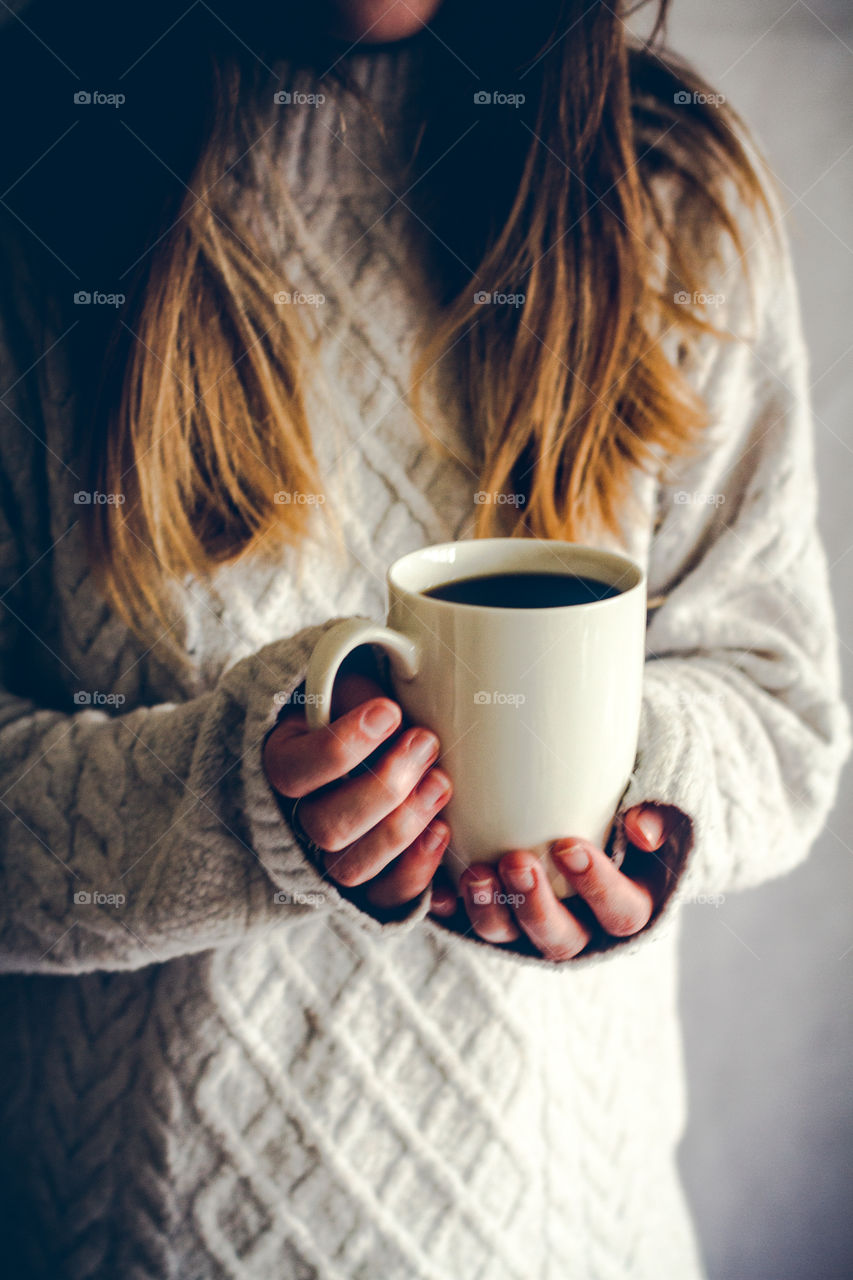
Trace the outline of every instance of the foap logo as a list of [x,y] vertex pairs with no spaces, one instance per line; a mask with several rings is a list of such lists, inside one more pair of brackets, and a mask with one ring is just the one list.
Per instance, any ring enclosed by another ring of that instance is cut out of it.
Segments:
[[475,305],[499,305],[510,306],[518,308],[524,305],[527,296],[523,293],[510,293],[485,291],[481,290],[474,293],[473,298]]
[[74,891],[73,899],[75,905],[85,905],[106,906],[116,908],[122,907],[126,902],[126,895],[119,893],[104,892],[95,890],[90,891],[84,890]]
[[282,105],[310,106],[316,108],[326,102],[326,96],[321,93],[310,93],[286,91],[276,91],[273,96],[275,104]]
[[522,693],[512,693],[501,691],[493,691],[479,690],[473,694],[474,705],[504,705],[518,707],[524,704],[527,696]]
[[78,505],[111,505],[122,506],[125,501],[125,495],[121,493],[105,493],[97,491],[76,491],[73,496],[73,504]]
[[698,91],[689,92],[685,90],[675,91],[672,101],[677,105],[688,105],[692,104],[719,107],[725,104],[726,100],[725,95],[718,93],[706,93]]
[[279,291],[274,294],[274,301],[277,306],[289,305],[319,307],[325,304],[327,298],[321,293],[312,293]]
[[324,494],[320,493],[308,493],[297,491],[277,491],[274,496],[275,503],[281,505],[321,505],[325,503],[326,498]]
[[324,705],[326,700],[323,694],[307,694],[302,688],[289,693],[282,691],[277,691],[273,696],[273,704],[280,707],[287,706],[303,707],[310,705]]
[[79,290],[74,293],[73,298],[74,305],[95,305],[119,307],[123,305],[127,297],[122,293],[108,293],[97,290],[93,291]]
[[527,499],[525,494],[519,493],[512,493],[481,491],[475,491],[474,496],[475,505],[486,505],[490,504],[515,506],[519,508],[525,505]]
[[490,904],[516,906],[523,905],[526,899],[526,895],[519,893],[493,892],[488,889],[474,889],[471,894],[473,905],[485,906]]
[[79,690],[74,692],[73,697],[74,704],[78,706],[105,706],[120,707],[126,702],[126,696],[121,694],[96,691]]
[[680,290],[673,294],[673,301],[678,305],[713,306],[719,306],[725,303],[726,296],[721,293],[708,293],[700,291],[689,292],[685,290]]
[[73,100],[76,105],[104,105],[118,108],[126,102],[126,95],[119,93],[106,93],[96,90],[91,91],[79,90],[74,93]]
[[277,891],[273,895],[273,902],[278,905],[299,905],[315,907],[322,906],[326,900],[326,895],[317,891],[301,892]]
[[725,502],[725,494],[721,493],[678,491],[673,495],[673,502],[678,505],[711,505],[720,508]]
[[475,91],[473,95],[474,105],[506,105],[518,108],[527,100],[524,93],[507,93],[500,91]]
[[[682,713],[686,717],[695,718],[697,714],[697,699],[695,693],[689,689],[676,688],[669,691]],[[701,701],[704,705],[716,703],[725,706],[729,696],[728,690],[725,686],[721,688],[703,688]]]

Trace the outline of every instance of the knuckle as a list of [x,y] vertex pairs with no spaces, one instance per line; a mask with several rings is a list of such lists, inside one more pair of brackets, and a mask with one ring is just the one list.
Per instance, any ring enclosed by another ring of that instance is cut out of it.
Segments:
[[397,757],[392,755],[377,772],[379,780],[390,800],[400,803],[408,797],[419,775],[414,769],[410,756]]
[[427,772],[418,788],[415,799],[419,809],[425,812],[430,812],[445,805],[452,795],[452,784],[448,775],[442,769],[434,768]]
[[301,825],[309,838],[322,849],[329,852],[339,852],[345,848],[350,841],[338,814],[320,808],[300,815]]
[[295,796],[295,792],[291,790],[291,781],[289,763],[280,746],[271,735],[264,744],[262,752],[262,765],[265,776],[275,789],[285,796]]
[[310,779],[301,779],[292,777],[289,773],[279,769],[269,778],[281,795],[288,799],[298,799],[308,795],[313,788]]
[[583,949],[584,941],[579,940],[575,943],[564,942],[547,945],[540,948],[542,954],[544,958],[554,963],[562,963],[572,959]]
[[421,833],[427,824],[425,817],[418,807],[413,804],[406,803],[401,805],[386,818],[383,824],[383,834],[391,845],[398,847],[404,847],[412,843]]
[[380,777],[376,782],[376,803],[386,815],[385,821],[391,823],[397,820],[398,812],[402,812],[407,808],[404,804],[411,791],[405,784],[404,778]]
[[330,727],[323,749],[327,767],[335,771],[337,776],[341,776],[349,771],[356,762],[355,745],[350,734],[345,731],[335,731]]
[[339,857],[333,857],[325,859],[325,873],[344,887],[351,888],[358,886],[365,879],[355,858],[342,853]]
[[605,927],[610,934],[617,937],[624,937],[632,935],[640,931],[648,921],[648,913],[635,909],[625,909],[607,914],[605,921]]
[[517,912],[523,919],[526,929],[532,934],[547,936],[548,931],[549,919],[546,909],[533,899],[518,904]]

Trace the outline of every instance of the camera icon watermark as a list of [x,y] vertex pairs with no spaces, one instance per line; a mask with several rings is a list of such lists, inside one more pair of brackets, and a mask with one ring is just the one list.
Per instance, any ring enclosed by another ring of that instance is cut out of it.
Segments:
[[321,493],[309,493],[298,491],[277,491],[274,496],[274,502],[279,505],[302,505],[306,506],[323,505],[326,500],[326,495]]
[[273,894],[273,902],[278,905],[298,905],[316,907],[324,905],[326,901],[326,895],[318,891],[301,892],[277,891]]
[[508,493],[492,491],[475,491],[474,496],[474,504],[479,505],[490,505],[488,504],[514,506],[518,508],[524,506],[527,500],[526,495],[522,493]]
[[73,695],[73,701],[76,706],[101,706],[122,707],[126,701],[125,695],[116,693],[109,693],[97,691],[76,690]]
[[523,293],[509,293],[480,290],[473,294],[474,305],[505,305],[517,308],[523,306],[527,296]]
[[327,298],[321,293],[308,293],[297,291],[291,292],[282,290],[276,292],[273,296],[274,301],[277,306],[291,305],[300,306],[308,306],[316,308],[325,304]]
[[473,889],[471,896],[473,905],[484,906],[493,904],[498,905],[506,905],[514,907],[521,905],[526,901],[526,895],[521,893],[506,893],[502,891],[494,892],[488,889]]
[[279,105],[303,105],[315,108],[326,102],[326,96],[322,93],[310,93],[281,90],[273,93],[274,102]]
[[479,690],[474,693],[473,698],[474,705],[504,705],[518,707],[524,704],[526,700],[526,695],[519,692],[512,692]]
[[126,302],[126,296],[122,293],[108,293],[101,291],[77,290],[73,296],[74,305],[104,305],[118,308]]
[[126,894],[96,891],[79,890],[74,892],[73,901],[75,905],[85,905],[108,906],[115,908],[124,906],[127,900]]
[[74,492],[73,501],[74,505],[123,505],[126,499],[124,493],[103,493],[99,491],[81,491]]
[[122,93],[105,93],[97,90],[91,91],[79,90],[73,93],[73,102],[77,105],[107,105],[117,108],[125,103],[127,97]]
[[719,107],[725,104],[726,96],[720,93],[706,93],[699,91],[678,90],[673,94],[673,102],[677,105],[688,105],[692,104]]
[[694,895],[687,897],[683,900],[686,904],[695,905],[709,905],[718,908],[725,903],[726,899],[725,894],[702,893],[698,893]]
[[673,294],[673,301],[679,305],[714,306],[724,305],[727,295],[720,293],[708,293],[700,291],[689,292],[685,290],[679,290]]
[[326,700],[323,694],[308,694],[302,689],[298,689],[290,693],[283,691],[276,691],[273,695],[273,704],[280,707],[289,706],[302,707],[310,705],[320,706],[325,704]]
[[677,491],[673,496],[673,502],[677,505],[711,505],[717,507],[724,505],[726,499],[724,493]]
[[475,105],[508,105],[517,108],[526,102],[526,95],[522,93],[507,93],[499,91],[481,91],[474,91],[473,100]]

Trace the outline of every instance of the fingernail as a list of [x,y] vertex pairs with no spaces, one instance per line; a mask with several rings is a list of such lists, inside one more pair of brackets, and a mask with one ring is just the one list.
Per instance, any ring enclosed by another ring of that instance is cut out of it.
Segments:
[[591,857],[589,851],[581,844],[558,847],[555,851],[562,865],[571,872],[579,874],[588,870],[591,864]]
[[427,732],[420,732],[414,736],[410,742],[409,749],[414,759],[423,763],[427,763],[437,754],[439,747],[438,739],[434,734]]
[[438,849],[441,844],[445,843],[449,835],[449,828],[444,824],[435,824],[425,830],[422,836],[422,848],[427,853],[433,853]]
[[528,867],[509,870],[503,873],[504,878],[509,884],[510,888],[520,892],[526,893],[532,891],[535,887],[535,878],[532,870]]
[[465,892],[473,905],[483,906],[488,905],[492,902],[493,892],[493,883],[490,879],[468,881],[465,885]]
[[454,915],[457,908],[457,899],[448,892],[444,891],[434,892],[431,897],[431,910],[440,915]]
[[398,713],[396,708],[386,702],[371,704],[361,716],[361,729],[371,737],[378,738],[384,735],[394,727],[398,719]]
[[643,811],[636,819],[637,825],[650,844],[657,844],[662,836],[662,823],[660,818],[657,814],[647,811]]
[[450,782],[446,775],[433,769],[420,785],[417,792],[419,799],[424,806],[431,806],[438,803],[441,798],[450,791]]

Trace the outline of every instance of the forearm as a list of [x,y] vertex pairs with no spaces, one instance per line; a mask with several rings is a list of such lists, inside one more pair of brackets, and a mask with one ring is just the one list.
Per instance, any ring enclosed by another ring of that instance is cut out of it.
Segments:
[[[119,717],[86,708],[70,716],[43,710],[7,694],[0,743],[3,903],[0,930],[0,963],[7,970],[74,972],[96,968],[131,968],[213,946],[285,917],[274,895],[293,874],[302,883],[312,877],[261,773],[260,748],[285,696],[302,678],[312,644],[321,628],[310,628],[236,664],[211,691],[184,704],[139,708]],[[313,908],[293,903],[293,914]]]

